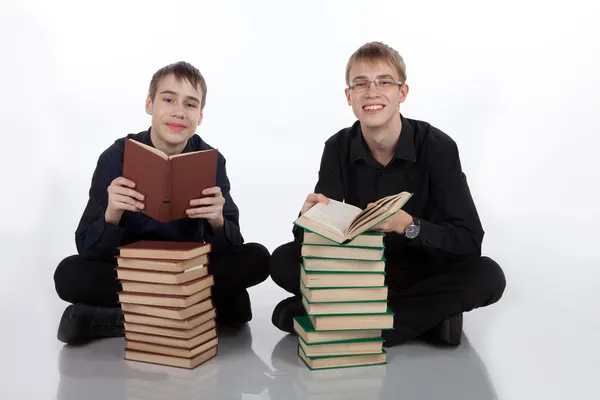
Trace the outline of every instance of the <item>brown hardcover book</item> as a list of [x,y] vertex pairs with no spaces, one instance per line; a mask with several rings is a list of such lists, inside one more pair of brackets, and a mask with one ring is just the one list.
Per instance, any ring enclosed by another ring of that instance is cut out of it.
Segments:
[[157,317],[147,315],[135,314],[123,311],[124,321],[130,323],[160,327],[189,330],[209,321],[216,318],[216,309],[213,309],[185,320],[181,320]]
[[217,329],[214,328],[188,339],[175,338],[158,335],[145,334],[143,333],[129,331],[125,331],[125,336],[128,341],[131,341],[178,348],[188,349],[192,349],[208,341],[217,337]]
[[211,252],[212,248],[211,243],[197,242],[186,242],[158,241],[143,240],[125,245],[119,247],[119,253],[120,257],[129,258],[151,259],[174,260],[185,260],[194,258]]
[[131,269],[138,269],[151,271],[168,272],[182,272],[196,267],[208,265],[210,261],[208,253],[191,259],[183,260],[146,259],[140,258],[127,258],[119,256],[117,258],[117,262],[119,267]]
[[156,364],[191,369],[193,369],[215,357],[218,352],[218,346],[216,345],[193,358],[189,358],[170,356],[134,350],[127,348],[125,350],[125,360],[134,361]]
[[141,283],[143,282],[170,285],[179,285],[194,281],[211,276],[208,272],[208,268],[204,267],[188,272],[174,273],[139,270],[117,267],[117,278],[122,281],[131,281]]
[[169,337],[183,339],[191,339],[208,331],[216,327],[216,323],[214,319],[209,319],[208,321],[193,328],[187,329],[170,328],[148,325],[137,324],[128,322],[124,322],[125,331],[130,333],[134,332],[148,335]]
[[214,149],[185,153],[169,156],[157,149],[128,138],[125,142],[123,176],[136,184],[134,189],[145,196],[143,213],[163,223],[187,217],[185,210],[189,208],[189,200],[203,198],[202,191],[207,188],[216,186],[216,179],[218,151]]
[[[211,294],[210,287],[193,295],[189,296],[155,295],[151,294],[135,293],[119,292],[118,295],[123,311],[156,316],[162,316],[166,318],[181,319],[185,319],[192,316],[182,317],[172,317],[151,313],[156,308],[156,313],[163,308],[172,309],[173,311],[177,310],[177,315],[183,315],[185,311],[204,300],[210,299]],[[136,309],[147,309],[149,312],[134,311],[133,306],[137,306]],[[206,310],[210,308],[209,306]]]
[[210,287],[214,284],[214,277],[211,275],[182,284],[161,284],[132,281],[121,280],[121,284],[123,292],[136,293],[142,293],[158,295],[190,296]]
[[195,357],[211,348],[218,346],[218,338],[215,338],[190,349],[173,347],[133,341],[128,339],[127,342],[127,350],[134,350],[151,353],[171,356],[185,358],[191,358]]

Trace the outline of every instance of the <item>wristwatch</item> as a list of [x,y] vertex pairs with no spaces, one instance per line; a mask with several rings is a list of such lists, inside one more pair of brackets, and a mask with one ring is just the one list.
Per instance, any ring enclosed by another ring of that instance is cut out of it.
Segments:
[[413,217],[413,220],[411,224],[406,228],[405,233],[405,237],[408,239],[412,239],[416,238],[419,234],[420,230],[420,222],[418,218]]

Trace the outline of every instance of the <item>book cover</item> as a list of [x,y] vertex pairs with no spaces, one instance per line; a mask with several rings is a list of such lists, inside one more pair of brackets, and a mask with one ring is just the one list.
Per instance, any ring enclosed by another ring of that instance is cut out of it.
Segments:
[[141,212],[163,223],[187,217],[185,210],[190,208],[189,204],[190,200],[206,197],[201,193],[204,189],[216,186],[216,178],[218,151],[214,149],[185,153],[169,156],[157,149],[128,138],[125,142],[123,177],[132,181],[136,184],[134,189],[145,196],[144,203],[145,207]]
[[120,257],[125,258],[153,259],[174,260],[186,260],[195,258],[208,253],[212,250],[212,244],[204,242],[187,242],[165,241],[141,240],[135,242],[123,245],[118,248]]

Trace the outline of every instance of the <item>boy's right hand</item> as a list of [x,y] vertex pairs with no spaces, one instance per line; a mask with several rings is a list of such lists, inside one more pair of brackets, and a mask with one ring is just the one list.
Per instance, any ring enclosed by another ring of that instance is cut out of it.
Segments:
[[307,196],[301,211],[301,215],[303,214],[316,204],[319,203],[327,204],[329,203],[329,199],[325,196],[322,194],[316,194],[312,193]]
[[141,202],[144,200],[144,196],[140,193],[132,189],[135,187],[135,183],[123,177],[118,177],[112,181],[107,190],[108,192],[108,205],[105,214],[105,218],[106,222],[118,225],[124,211],[127,210],[135,212],[138,212],[144,208],[144,204]]

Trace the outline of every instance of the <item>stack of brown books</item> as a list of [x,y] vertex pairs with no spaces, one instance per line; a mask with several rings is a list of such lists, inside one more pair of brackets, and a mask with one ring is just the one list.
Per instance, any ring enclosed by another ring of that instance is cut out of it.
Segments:
[[218,350],[218,340],[215,320],[216,314],[211,294],[214,283],[213,275],[209,273],[209,254],[212,246],[208,243],[184,242],[141,241],[119,247],[120,253],[117,259],[117,277],[122,285],[122,291],[117,295],[124,315],[124,324],[126,341],[125,359],[135,361],[192,369],[215,357]]
[[393,312],[388,308],[387,301],[388,288],[385,284],[385,268],[383,234],[375,233],[364,233],[345,245],[335,243],[312,232],[305,231],[302,253],[300,288],[304,308],[308,316],[295,318],[294,327],[299,339],[298,355],[310,369],[322,369],[385,364],[387,355],[383,347],[382,329],[393,329]]

